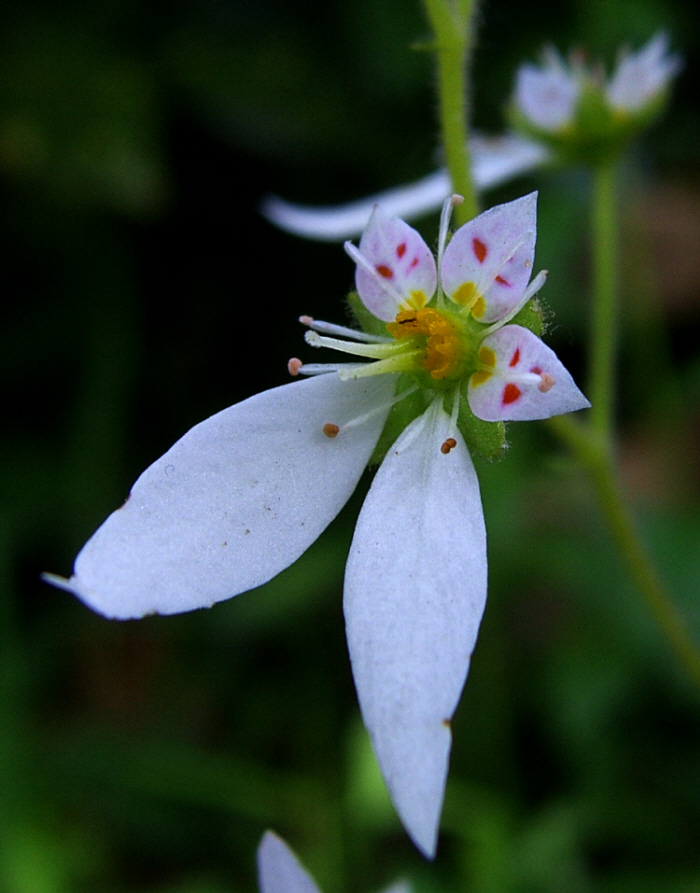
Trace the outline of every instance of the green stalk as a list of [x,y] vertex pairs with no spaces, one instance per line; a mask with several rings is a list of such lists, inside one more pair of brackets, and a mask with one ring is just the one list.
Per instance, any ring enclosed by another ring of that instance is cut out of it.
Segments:
[[612,162],[598,166],[594,173],[592,216],[591,221],[593,245],[593,306],[590,363],[590,379],[589,396],[592,406],[590,419],[593,431],[607,449],[611,449],[613,434],[613,421],[615,402],[615,369],[617,334],[617,237],[616,178],[615,166]]
[[467,140],[468,132],[468,101],[467,72],[472,46],[471,26],[474,8],[474,0],[459,0],[455,4],[445,0],[423,0],[423,4],[435,35],[437,64],[440,129],[447,167],[450,175],[454,192],[463,196],[464,202],[454,208],[454,220],[457,227],[478,215],[478,205],[472,178],[471,163]]
[[612,465],[609,449],[588,426],[581,425],[569,416],[560,416],[549,419],[549,427],[570,449],[590,474],[602,513],[629,575],[636,585],[677,660],[700,692],[700,653],[688,630],[683,618],[661,580],[640,538],[632,516],[623,499]]

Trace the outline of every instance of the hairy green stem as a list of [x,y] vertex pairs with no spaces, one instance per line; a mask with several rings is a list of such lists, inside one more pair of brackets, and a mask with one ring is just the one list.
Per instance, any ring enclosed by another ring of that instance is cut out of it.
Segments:
[[445,157],[454,192],[464,197],[464,203],[455,207],[454,214],[455,225],[460,226],[478,214],[478,205],[472,178],[471,163],[467,139],[468,133],[468,97],[467,74],[472,45],[471,25],[473,17],[474,0],[459,0],[455,3],[448,0],[422,0],[425,10],[434,32],[436,46],[440,127]]
[[659,576],[640,538],[632,516],[623,498],[614,471],[608,447],[589,426],[582,425],[569,416],[559,416],[549,420],[549,427],[570,449],[590,474],[603,515],[627,570],[643,597],[655,621],[661,630],[677,660],[696,687],[700,691],[700,650],[693,640],[681,615]]
[[616,187],[615,164],[607,163],[599,166],[594,172],[592,214],[591,222],[593,246],[593,306],[590,359],[590,381],[589,396],[592,404],[591,415],[592,429],[606,448],[610,449],[613,437],[613,421],[615,402],[615,370],[617,331],[617,238]]

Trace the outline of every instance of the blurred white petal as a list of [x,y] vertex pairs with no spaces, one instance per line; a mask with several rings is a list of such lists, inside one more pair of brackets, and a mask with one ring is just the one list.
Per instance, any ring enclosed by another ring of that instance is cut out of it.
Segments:
[[267,831],[264,836],[259,846],[257,856],[259,885],[260,893],[320,893],[319,889],[311,877],[301,865],[294,854],[285,842],[271,831]]
[[[431,859],[434,855],[451,745],[450,722],[465,681],[486,599],[486,538],[478,483],[470,455],[459,432],[451,429],[450,419],[436,400],[426,412],[407,427],[389,451],[377,473],[358,520],[346,570],[344,604],[349,650],[361,708],[385,780],[403,824],[420,850]],[[450,437],[456,444],[447,454],[441,448]]]
[[[439,210],[446,197],[453,192],[451,182],[446,169],[441,169],[416,182],[397,187],[345,204],[333,206],[309,206],[290,203],[276,196],[269,196],[261,205],[261,212],[269,221],[285,231],[303,237],[323,241],[340,241],[359,236],[366,226],[376,203],[388,213],[407,220],[411,220]],[[549,151],[538,143],[515,135],[491,138],[476,136],[470,142],[475,187],[481,191],[497,186],[546,162],[550,156]]]
[[[287,844],[273,832],[267,831],[264,835],[258,849],[257,857],[259,886],[260,893],[321,893],[318,887]],[[406,881],[398,881],[385,889],[382,893],[411,893],[411,887]]]
[[261,210],[264,216],[278,227],[295,235],[322,241],[340,241],[358,236],[365,229],[375,204],[379,204],[386,212],[405,219],[409,219],[429,213],[439,208],[452,187],[446,171],[441,169],[416,182],[388,190],[350,203],[334,206],[307,206],[290,203],[279,197],[271,196],[264,201]]
[[393,884],[389,887],[384,889],[381,893],[412,893],[412,887],[408,882],[400,881]]
[[567,126],[572,120],[581,90],[580,82],[563,63],[558,62],[558,55],[554,60],[551,56],[542,68],[529,64],[522,65],[517,72],[516,81],[515,101],[525,118],[537,127],[546,131],[555,132]]
[[638,51],[625,54],[620,59],[607,87],[607,96],[612,107],[632,113],[639,110],[655,99],[658,94],[665,89],[682,67],[680,56],[668,54],[668,36],[661,31]]
[[477,190],[484,191],[493,188],[545,164],[551,160],[552,156],[548,148],[536,141],[514,134],[507,134],[499,137],[474,136],[470,141],[473,179]]

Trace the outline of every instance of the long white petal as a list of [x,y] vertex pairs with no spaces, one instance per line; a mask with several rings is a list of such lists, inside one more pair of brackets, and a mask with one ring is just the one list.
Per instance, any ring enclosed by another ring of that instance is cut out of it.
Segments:
[[267,831],[264,835],[258,849],[257,858],[260,893],[320,893],[319,889],[311,877],[301,865],[294,854],[285,842],[271,831]]
[[[446,169],[441,169],[416,182],[390,189],[350,203],[334,206],[309,206],[294,204],[276,196],[270,196],[262,203],[261,212],[271,222],[283,230],[299,236],[322,241],[341,241],[359,236],[366,226],[376,203],[388,213],[406,220],[411,220],[439,210],[446,197],[454,191]],[[550,157],[548,150],[538,143],[515,135],[491,138],[479,136],[470,139],[474,182],[477,189],[483,191],[494,187],[545,163]]]
[[[450,721],[465,681],[485,603],[487,578],[486,537],[477,478],[470,455],[458,431],[450,433],[450,419],[436,402],[401,434],[378,471],[358,520],[346,570],[344,604],[349,650],[362,712],[392,799],[410,836],[426,857],[434,856],[451,744]],[[440,449],[451,436],[457,445],[446,454]]]
[[127,618],[152,613],[171,614],[209,605],[264,583],[296,560],[331,522],[350,496],[370,457],[384,423],[388,408],[330,438],[322,432],[325,423],[341,426],[390,400],[395,386],[395,376],[387,375],[344,381],[331,373],[269,390],[222,411],[192,429],[138,478],[126,503],[107,519],[79,553],[70,581],[49,580],[70,590],[95,610],[110,617]]

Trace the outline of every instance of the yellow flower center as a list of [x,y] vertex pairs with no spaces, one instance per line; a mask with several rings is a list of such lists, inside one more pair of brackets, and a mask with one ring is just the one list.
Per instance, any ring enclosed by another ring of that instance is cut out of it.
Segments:
[[468,340],[466,334],[455,322],[442,312],[432,308],[400,311],[394,322],[387,324],[387,331],[397,340],[412,339],[425,351],[421,361],[423,367],[433,380],[456,379],[463,376],[468,351]]

